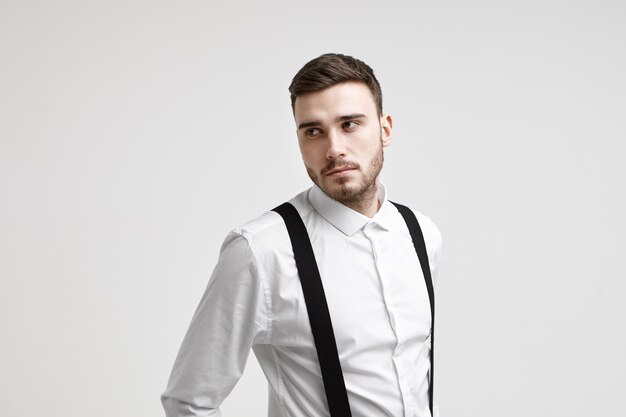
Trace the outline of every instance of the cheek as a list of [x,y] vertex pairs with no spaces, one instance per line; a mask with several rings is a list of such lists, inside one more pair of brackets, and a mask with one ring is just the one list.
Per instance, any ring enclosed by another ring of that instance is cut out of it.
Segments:
[[303,160],[306,161],[308,160],[309,151],[307,147],[305,146],[301,140],[299,140],[299,149]]
[[323,155],[320,148],[313,143],[309,143],[304,145],[300,142],[300,150],[302,158],[306,165],[311,166],[315,166],[320,164],[319,160],[323,160]]
[[371,133],[367,141],[367,149],[368,153],[372,154],[376,154],[381,146],[382,146],[381,139],[380,135],[378,131],[376,131]]

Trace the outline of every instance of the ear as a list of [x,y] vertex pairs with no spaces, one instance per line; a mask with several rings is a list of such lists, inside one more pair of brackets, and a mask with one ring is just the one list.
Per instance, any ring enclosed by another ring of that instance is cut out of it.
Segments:
[[381,132],[382,144],[384,148],[390,145],[392,137],[392,131],[393,121],[391,116],[388,114],[381,117]]

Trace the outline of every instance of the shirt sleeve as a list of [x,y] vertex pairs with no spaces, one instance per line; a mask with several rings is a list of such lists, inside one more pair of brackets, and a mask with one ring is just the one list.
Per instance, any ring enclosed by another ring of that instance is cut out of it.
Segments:
[[429,238],[428,245],[430,246],[426,249],[428,250],[429,261],[433,283],[433,286],[436,282],[438,277],[440,262],[442,247],[442,237],[439,229],[432,220],[429,219],[430,223]]
[[[433,281],[433,285],[435,285],[438,275],[442,246],[442,237],[439,229],[430,217],[423,215],[419,219],[428,253],[429,260],[429,264],[431,271],[431,276]],[[433,406],[433,417],[439,417],[439,409],[436,400]]]
[[431,272],[431,276],[433,281],[433,285],[435,284],[437,279],[439,268],[442,245],[442,237],[439,229],[429,216],[427,216],[418,211],[413,210],[422,230],[429,260],[429,264]]
[[246,238],[232,231],[223,243],[217,264],[185,336],[173,367],[166,390],[160,397],[167,417],[221,416],[219,406],[232,390],[243,372],[251,347],[256,343],[262,343],[268,332],[268,313],[263,282],[258,264]]

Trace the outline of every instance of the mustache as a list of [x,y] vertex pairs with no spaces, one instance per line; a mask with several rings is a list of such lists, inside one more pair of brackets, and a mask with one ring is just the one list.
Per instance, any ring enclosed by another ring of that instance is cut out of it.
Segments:
[[321,172],[322,175],[326,175],[329,172],[338,169],[348,168],[353,169],[359,169],[360,167],[359,163],[349,161],[342,159],[333,160],[322,169]]

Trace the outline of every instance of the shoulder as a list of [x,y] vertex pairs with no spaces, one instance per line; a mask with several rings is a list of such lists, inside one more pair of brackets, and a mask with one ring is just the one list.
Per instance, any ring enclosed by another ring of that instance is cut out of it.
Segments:
[[[284,222],[281,216],[272,210],[268,210],[259,216],[231,230],[223,244],[222,248],[232,244],[240,246],[244,245],[253,252],[256,257],[264,258],[272,254],[280,253],[285,251],[291,250],[291,246],[287,230]],[[302,192],[294,197],[289,201],[298,211],[300,215],[303,219],[309,216],[313,209],[308,201],[308,190]]]
[[415,209],[411,209],[415,215],[422,230],[429,254],[440,251],[442,244],[442,236],[440,231],[438,227],[432,219],[427,215]]
[[419,211],[414,209],[411,209],[415,215],[422,231],[428,255],[431,272],[434,280],[438,274],[437,272],[439,267],[442,248],[442,237],[439,228],[430,217]]
[[423,235],[429,257],[433,261],[437,259],[442,247],[442,237],[439,229],[431,217],[418,210],[408,207],[415,216],[418,222]]

